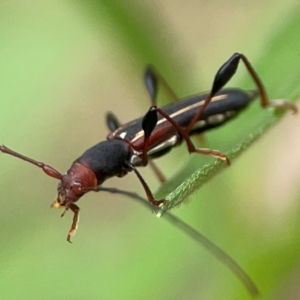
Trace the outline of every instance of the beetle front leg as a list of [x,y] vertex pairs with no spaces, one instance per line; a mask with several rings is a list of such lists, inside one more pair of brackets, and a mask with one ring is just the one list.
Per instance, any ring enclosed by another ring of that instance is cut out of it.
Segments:
[[77,230],[79,221],[79,212],[80,208],[75,204],[73,203],[68,207],[74,212],[73,221],[71,227],[67,236],[67,241],[71,243],[71,237],[74,236]]

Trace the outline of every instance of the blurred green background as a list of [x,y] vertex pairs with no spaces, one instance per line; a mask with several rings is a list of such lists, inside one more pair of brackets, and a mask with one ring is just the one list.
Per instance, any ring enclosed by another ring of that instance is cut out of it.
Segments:
[[[23,0],[19,1],[0,1],[0,142],[23,154],[47,163],[64,173],[84,150],[106,137],[107,131],[104,121],[105,112],[111,110],[124,122],[142,115],[148,107],[149,102],[142,80],[144,65],[154,63],[180,97],[209,89],[214,75],[219,66],[236,51],[246,54],[261,76],[272,98],[295,99],[300,93],[300,8],[297,0],[247,1],[103,1]],[[48,209],[55,196],[57,181],[46,176],[39,169],[1,153],[0,183],[1,201],[0,299],[250,299],[248,293],[227,268],[186,236],[142,207],[123,197],[105,194],[88,194],[79,203],[81,210],[81,224],[71,246],[65,239],[73,216],[69,213],[61,220],[60,211]],[[230,167],[190,198],[188,203],[173,212],[203,233],[237,260],[258,285],[263,299],[299,299],[300,265],[300,208],[300,167],[299,116],[288,115]],[[230,149],[231,141],[241,138],[271,111],[260,111],[258,104],[254,104],[244,115],[224,128],[207,134],[205,145],[225,151]],[[212,158],[189,157],[183,146],[157,161],[168,178],[179,172],[183,181],[191,171],[182,168],[191,161],[200,165]],[[143,194],[143,190],[133,173],[124,178],[109,180],[104,186],[114,186]],[[254,88],[243,67],[230,85]],[[159,186],[151,171],[147,168],[140,171],[154,191]],[[160,102],[166,101],[164,94]]]

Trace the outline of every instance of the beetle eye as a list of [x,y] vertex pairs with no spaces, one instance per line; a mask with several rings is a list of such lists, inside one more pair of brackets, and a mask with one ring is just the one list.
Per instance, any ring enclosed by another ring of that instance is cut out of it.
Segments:
[[71,190],[75,192],[76,193],[82,193],[82,185],[80,181],[76,180],[72,183],[71,188]]

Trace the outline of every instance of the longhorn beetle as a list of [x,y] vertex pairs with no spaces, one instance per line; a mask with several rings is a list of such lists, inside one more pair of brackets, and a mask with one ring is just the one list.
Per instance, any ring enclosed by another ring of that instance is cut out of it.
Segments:
[[[111,133],[107,136],[107,140],[99,143],[85,151],[81,156],[74,161],[67,173],[63,175],[52,167],[18,153],[4,146],[0,146],[1,151],[33,164],[42,169],[46,174],[59,180],[57,200],[51,206],[56,208],[65,207],[62,216],[70,209],[74,214],[73,221],[66,240],[71,242],[71,237],[75,234],[79,217],[79,207],[75,204],[85,193],[90,192],[108,191],[123,194],[120,190],[105,188],[100,185],[107,179],[114,176],[122,177],[133,171],[141,183],[144,189],[149,202],[154,208],[162,208],[167,201],[164,199],[156,200],[147,184],[136,167],[147,165],[149,161],[159,179],[163,181],[163,177],[151,160],[164,154],[185,140],[189,153],[196,153],[214,156],[225,161],[230,166],[230,161],[226,155],[217,150],[202,148],[196,148],[191,140],[190,136],[219,126],[231,119],[248,106],[251,101],[259,94],[262,107],[279,107],[292,110],[297,113],[297,107],[293,104],[283,100],[279,100],[270,102],[265,89],[259,77],[248,60],[243,54],[235,53],[229,60],[222,65],[215,76],[210,93],[189,97],[161,108],[156,106],[159,83],[165,86],[170,93],[176,97],[166,82],[153,67],[147,67],[145,74],[145,84],[151,99],[151,106],[145,116],[123,125],[122,126],[112,113],[107,114],[106,121]],[[242,61],[256,85],[257,91],[244,91],[237,89],[222,89],[236,72],[240,61]],[[256,288],[246,274],[246,279],[235,270],[233,270],[246,285],[252,294],[258,293]],[[233,260],[231,268],[236,268],[236,264]],[[129,197],[136,198],[133,194],[128,193]],[[223,253],[222,260],[226,260]]]

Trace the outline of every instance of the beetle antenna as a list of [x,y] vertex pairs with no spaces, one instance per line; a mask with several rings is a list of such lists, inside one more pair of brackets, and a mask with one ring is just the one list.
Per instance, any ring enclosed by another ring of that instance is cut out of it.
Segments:
[[28,162],[40,168],[49,176],[57,179],[62,180],[63,175],[52,167],[41,162],[39,162],[23,155],[12,150],[3,145],[0,145],[0,151],[2,152],[13,156]]

